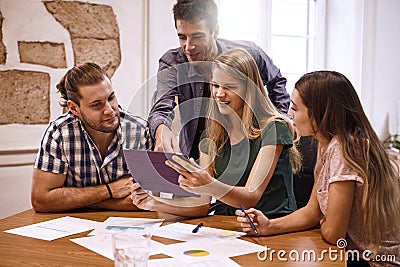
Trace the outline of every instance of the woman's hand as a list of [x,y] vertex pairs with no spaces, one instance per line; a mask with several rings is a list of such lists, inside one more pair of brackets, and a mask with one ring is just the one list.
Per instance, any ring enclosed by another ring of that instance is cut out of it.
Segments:
[[188,191],[199,194],[205,194],[210,193],[209,189],[208,189],[211,184],[215,179],[208,172],[203,170],[192,158],[188,161],[181,158],[177,156],[173,156],[172,159],[174,161],[167,160],[166,165],[176,170],[180,175],[178,181],[181,187]]
[[269,233],[270,220],[260,211],[253,208],[250,208],[244,212],[240,210],[236,210],[235,214],[237,215],[237,221],[241,223],[242,231],[247,233],[249,235],[256,235],[252,228],[251,228],[250,224],[245,216],[245,213],[247,213],[249,217],[252,221],[254,225],[257,229],[258,235],[268,235]]
[[157,203],[157,200],[150,194],[144,190],[140,188],[140,186],[138,183],[134,183],[131,187],[131,195],[132,203],[140,209],[153,211]]

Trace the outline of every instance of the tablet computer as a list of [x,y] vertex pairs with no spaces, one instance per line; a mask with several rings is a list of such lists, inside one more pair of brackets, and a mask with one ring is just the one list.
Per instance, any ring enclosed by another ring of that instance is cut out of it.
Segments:
[[200,197],[200,195],[189,192],[180,187],[178,181],[179,173],[165,164],[165,160],[171,160],[172,156],[177,154],[161,152],[157,152],[146,150],[127,149],[123,150],[126,162],[134,180],[139,183],[142,189],[157,192],[171,193],[182,196],[189,196]]

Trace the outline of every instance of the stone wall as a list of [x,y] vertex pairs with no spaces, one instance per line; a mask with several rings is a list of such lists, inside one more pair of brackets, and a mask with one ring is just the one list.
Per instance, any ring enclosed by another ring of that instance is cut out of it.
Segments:
[[[3,40],[3,34],[1,30],[0,31],[0,64],[5,64],[6,58],[6,54],[7,54],[5,45],[4,44],[2,40]],[[0,9],[0,29],[2,29],[3,19],[2,14]]]
[[21,63],[28,63],[42,65],[54,68],[67,68],[66,57],[64,44],[60,43],[44,42],[32,42],[18,41],[18,47],[20,58]]
[[50,105],[49,96],[50,78],[49,74],[41,72],[14,70],[0,71],[0,88],[1,92],[0,97],[0,120],[2,124],[11,124],[15,123],[26,124],[44,124],[48,123],[50,115]]
[[[111,78],[121,63],[120,37],[118,23],[112,7],[106,5],[87,3],[75,1],[61,1],[42,1],[45,8],[69,33],[73,51],[74,65],[76,65],[90,61],[98,64],[102,67]],[[49,92],[55,88],[50,88],[50,77],[48,73],[44,72],[11,69],[0,71],[0,100],[3,104],[0,108],[0,125],[17,123],[22,124],[48,124],[50,117],[50,101]],[[20,62],[39,65],[57,69],[67,68],[65,49],[65,44],[35,40],[18,40],[17,44]],[[7,49],[2,41],[4,32],[0,32],[0,64],[4,65],[7,61]],[[0,30],[3,22],[8,19],[0,13]]]
[[110,6],[78,2],[50,1],[52,2],[44,2],[46,8],[64,28],[68,30],[70,34],[74,53],[75,64],[81,64],[90,61],[94,61],[104,68],[111,78],[121,61],[121,55],[119,41],[119,30],[114,12]]

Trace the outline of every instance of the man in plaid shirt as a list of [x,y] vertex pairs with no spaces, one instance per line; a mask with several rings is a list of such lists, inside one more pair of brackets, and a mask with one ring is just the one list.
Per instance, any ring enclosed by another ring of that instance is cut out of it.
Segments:
[[85,63],[69,70],[61,79],[57,87],[61,94],[61,106],[68,107],[68,111],[50,123],[43,137],[34,166],[31,201],[36,212],[49,212],[69,210],[84,207],[100,209],[131,210],[138,210],[130,198],[130,190],[133,180],[123,156],[123,148],[132,149],[148,149],[147,124],[145,120],[131,115],[120,108],[110,81],[103,70],[97,65],[93,63]]

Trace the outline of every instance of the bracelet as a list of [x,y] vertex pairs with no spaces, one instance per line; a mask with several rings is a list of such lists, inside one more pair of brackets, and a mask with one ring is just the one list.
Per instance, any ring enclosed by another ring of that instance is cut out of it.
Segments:
[[105,184],[109,194],[110,199],[114,199],[113,198],[112,192],[109,186],[109,184],[105,183],[107,184]]

